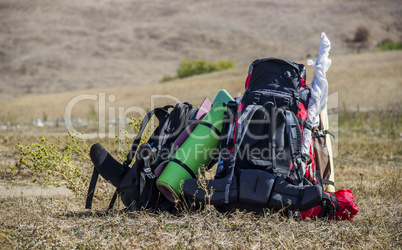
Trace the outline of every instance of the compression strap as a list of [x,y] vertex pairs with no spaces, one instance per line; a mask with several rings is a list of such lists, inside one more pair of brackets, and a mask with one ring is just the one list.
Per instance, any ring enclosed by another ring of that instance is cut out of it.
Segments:
[[193,171],[192,172],[191,168],[189,168],[186,164],[179,160],[174,158],[170,158],[169,161],[171,161],[179,165],[185,169],[191,176],[193,178],[197,178]]

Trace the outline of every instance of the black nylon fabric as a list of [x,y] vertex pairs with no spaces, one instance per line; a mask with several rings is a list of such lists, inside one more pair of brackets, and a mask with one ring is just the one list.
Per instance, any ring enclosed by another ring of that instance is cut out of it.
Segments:
[[[109,206],[110,210],[113,206],[118,195],[120,196],[123,203],[127,208],[132,211],[136,209],[147,209],[165,211],[174,211],[174,204],[161,195],[155,185],[155,177],[154,170],[160,163],[168,158],[172,145],[198,111],[198,108],[194,107],[188,103],[180,103],[175,106],[170,105],[152,110],[143,118],[140,129],[123,164],[116,161],[100,144],[96,144],[92,147],[90,156],[95,166],[93,177],[89,188],[86,208],[91,208],[93,194],[96,184],[95,180],[98,174],[113,184],[117,189]],[[158,121],[158,125],[153,132],[147,143],[140,144],[143,134],[148,124],[154,115]],[[136,160],[132,167],[130,166],[134,156]],[[169,112],[172,107],[173,109]]]
[[[249,130],[239,150],[243,157],[236,157],[236,166],[237,172],[242,169],[260,169],[272,172],[285,177],[289,176],[291,162],[295,168],[299,168],[297,159],[301,148],[301,133],[297,117],[299,109],[299,100],[306,105],[309,97],[309,89],[304,89],[300,90],[301,83],[301,79],[306,77],[304,65],[295,63],[290,61],[276,58],[265,58],[256,60],[251,64],[249,74],[251,74],[249,81],[249,85],[242,98],[243,108],[243,112],[249,105],[260,105],[264,107],[265,112],[258,112],[253,116],[248,129]],[[255,154],[245,155],[253,150],[257,150],[261,154]],[[292,112],[291,116],[286,112]],[[273,120],[276,124],[271,124]],[[274,111],[271,110],[273,105]]]
[[252,64],[252,73],[249,83],[249,88],[259,85],[263,85],[268,86],[270,89],[274,89],[282,91],[287,91],[286,88],[291,89],[298,91],[300,87],[301,82],[301,78],[305,78],[305,69],[304,65],[295,63],[287,60],[275,58],[267,58],[263,59],[259,59],[255,60]]
[[[305,69],[304,65],[276,58],[267,58],[254,61],[250,66],[249,71],[250,77],[247,89],[241,100],[242,110],[238,115],[233,151],[230,158],[225,160],[221,166],[225,168],[216,173],[215,178],[207,184],[208,190],[213,189],[214,193],[208,196],[209,201],[221,212],[226,212],[238,209],[261,213],[268,209],[291,211],[295,210],[304,211],[316,206],[322,199],[322,188],[318,185],[314,185],[305,181],[299,173],[304,167],[301,152],[301,142],[302,136],[298,118],[300,100],[306,107],[310,96],[309,90],[300,90],[302,77],[305,81]],[[206,192],[199,187],[196,179],[190,179],[185,181],[183,188],[185,195],[189,198],[194,198],[196,202],[206,202]],[[233,176],[234,183],[230,181]]]
[[146,209],[150,207],[155,208],[161,205],[166,209],[170,209],[174,206],[162,195],[159,192],[155,185],[155,178],[150,178],[145,172],[144,157],[149,156],[149,166],[152,173],[160,163],[168,159],[170,151],[174,142],[187,126],[189,122],[199,109],[188,103],[178,103],[168,115],[163,124],[160,123],[158,127],[157,136],[141,146],[144,146],[136,153],[135,176],[135,184],[134,189],[136,190],[134,199],[136,200],[135,205],[135,209]]

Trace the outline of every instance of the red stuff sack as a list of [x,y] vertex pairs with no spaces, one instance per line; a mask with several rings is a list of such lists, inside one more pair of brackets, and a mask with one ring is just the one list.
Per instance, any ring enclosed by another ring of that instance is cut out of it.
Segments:
[[359,210],[354,200],[352,191],[349,189],[341,189],[333,193],[327,193],[326,191],[324,196],[322,202],[317,206],[309,210],[301,212],[300,213],[302,220],[309,218],[311,219],[322,218],[326,217],[332,220],[348,220],[353,221],[354,216],[356,215]]
[[335,212],[335,217],[332,219],[339,220],[348,220],[353,221],[354,216],[356,215],[359,210],[357,205],[356,205],[354,200],[352,191],[349,189],[341,189],[337,191],[336,190],[335,195],[337,199],[339,207],[339,211]]

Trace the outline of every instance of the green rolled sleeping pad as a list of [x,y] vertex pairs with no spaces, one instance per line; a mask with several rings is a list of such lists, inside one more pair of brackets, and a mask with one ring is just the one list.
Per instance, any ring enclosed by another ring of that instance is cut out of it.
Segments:
[[[190,125],[191,129],[186,129],[173,146],[172,152],[168,160],[159,165],[155,172],[158,177],[156,185],[160,192],[169,200],[173,202],[179,199],[184,181],[188,179],[197,177],[200,168],[208,166],[212,160],[213,153],[216,153],[220,143],[219,134],[222,130],[222,125],[227,109],[224,105],[228,102],[234,100],[226,90],[220,90],[212,103],[212,107],[206,115],[202,119],[202,123]],[[187,138],[183,141],[180,141],[182,136]],[[215,132],[215,129],[220,132]]]

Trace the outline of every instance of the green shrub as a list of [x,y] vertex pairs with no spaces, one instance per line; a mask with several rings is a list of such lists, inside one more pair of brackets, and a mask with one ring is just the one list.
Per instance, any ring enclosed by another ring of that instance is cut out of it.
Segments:
[[87,182],[90,178],[88,173],[80,166],[89,164],[89,147],[86,140],[77,138],[69,132],[66,138],[66,142],[64,145],[59,138],[55,143],[48,141],[43,135],[40,141],[31,144],[27,146],[24,146],[18,143],[18,147],[20,150],[20,163],[37,174],[44,175],[46,183],[53,185],[59,185],[62,183],[66,183],[68,188],[78,195],[83,196],[86,194]]
[[191,61],[188,59],[184,59],[177,70],[177,76],[173,76],[165,75],[161,81],[162,82],[164,82],[172,80],[179,78],[184,78],[196,75],[204,74],[209,73],[216,71],[222,71],[228,69],[234,68],[234,64],[235,64],[233,61],[229,61],[223,60],[216,62],[212,62],[204,60],[197,60]]
[[[31,171],[37,177],[34,181],[42,184],[59,186],[64,184],[79,197],[86,197],[93,167],[91,160],[89,156],[90,146],[85,138],[81,137],[82,133],[81,134],[74,131],[69,131],[64,140],[57,139],[53,142],[42,136],[40,141],[29,143],[25,145],[18,143],[17,147],[20,151],[19,165]],[[116,160],[121,161],[125,159],[131,147],[131,141],[128,135],[130,133],[137,134],[140,129],[142,118],[140,116],[138,120],[132,117],[129,123],[129,131],[120,129],[118,134],[115,135],[114,145],[118,145],[118,155]],[[107,186],[107,181],[101,179],[97,186],[97,192],[106,197],[110,197],[110,190]],[[141,143],[148,140],[151,134],[150,124],[144,132]]]
[[384,51],[397,50],[402,50],[402,41],[398,42],[394,42],[391,40],[384,40],[379,46],[380,50]]
[[165,82],[174,80],[178,78],[177,76],[172,76],[164,74],[164,75],[161,81],[159,82]]

